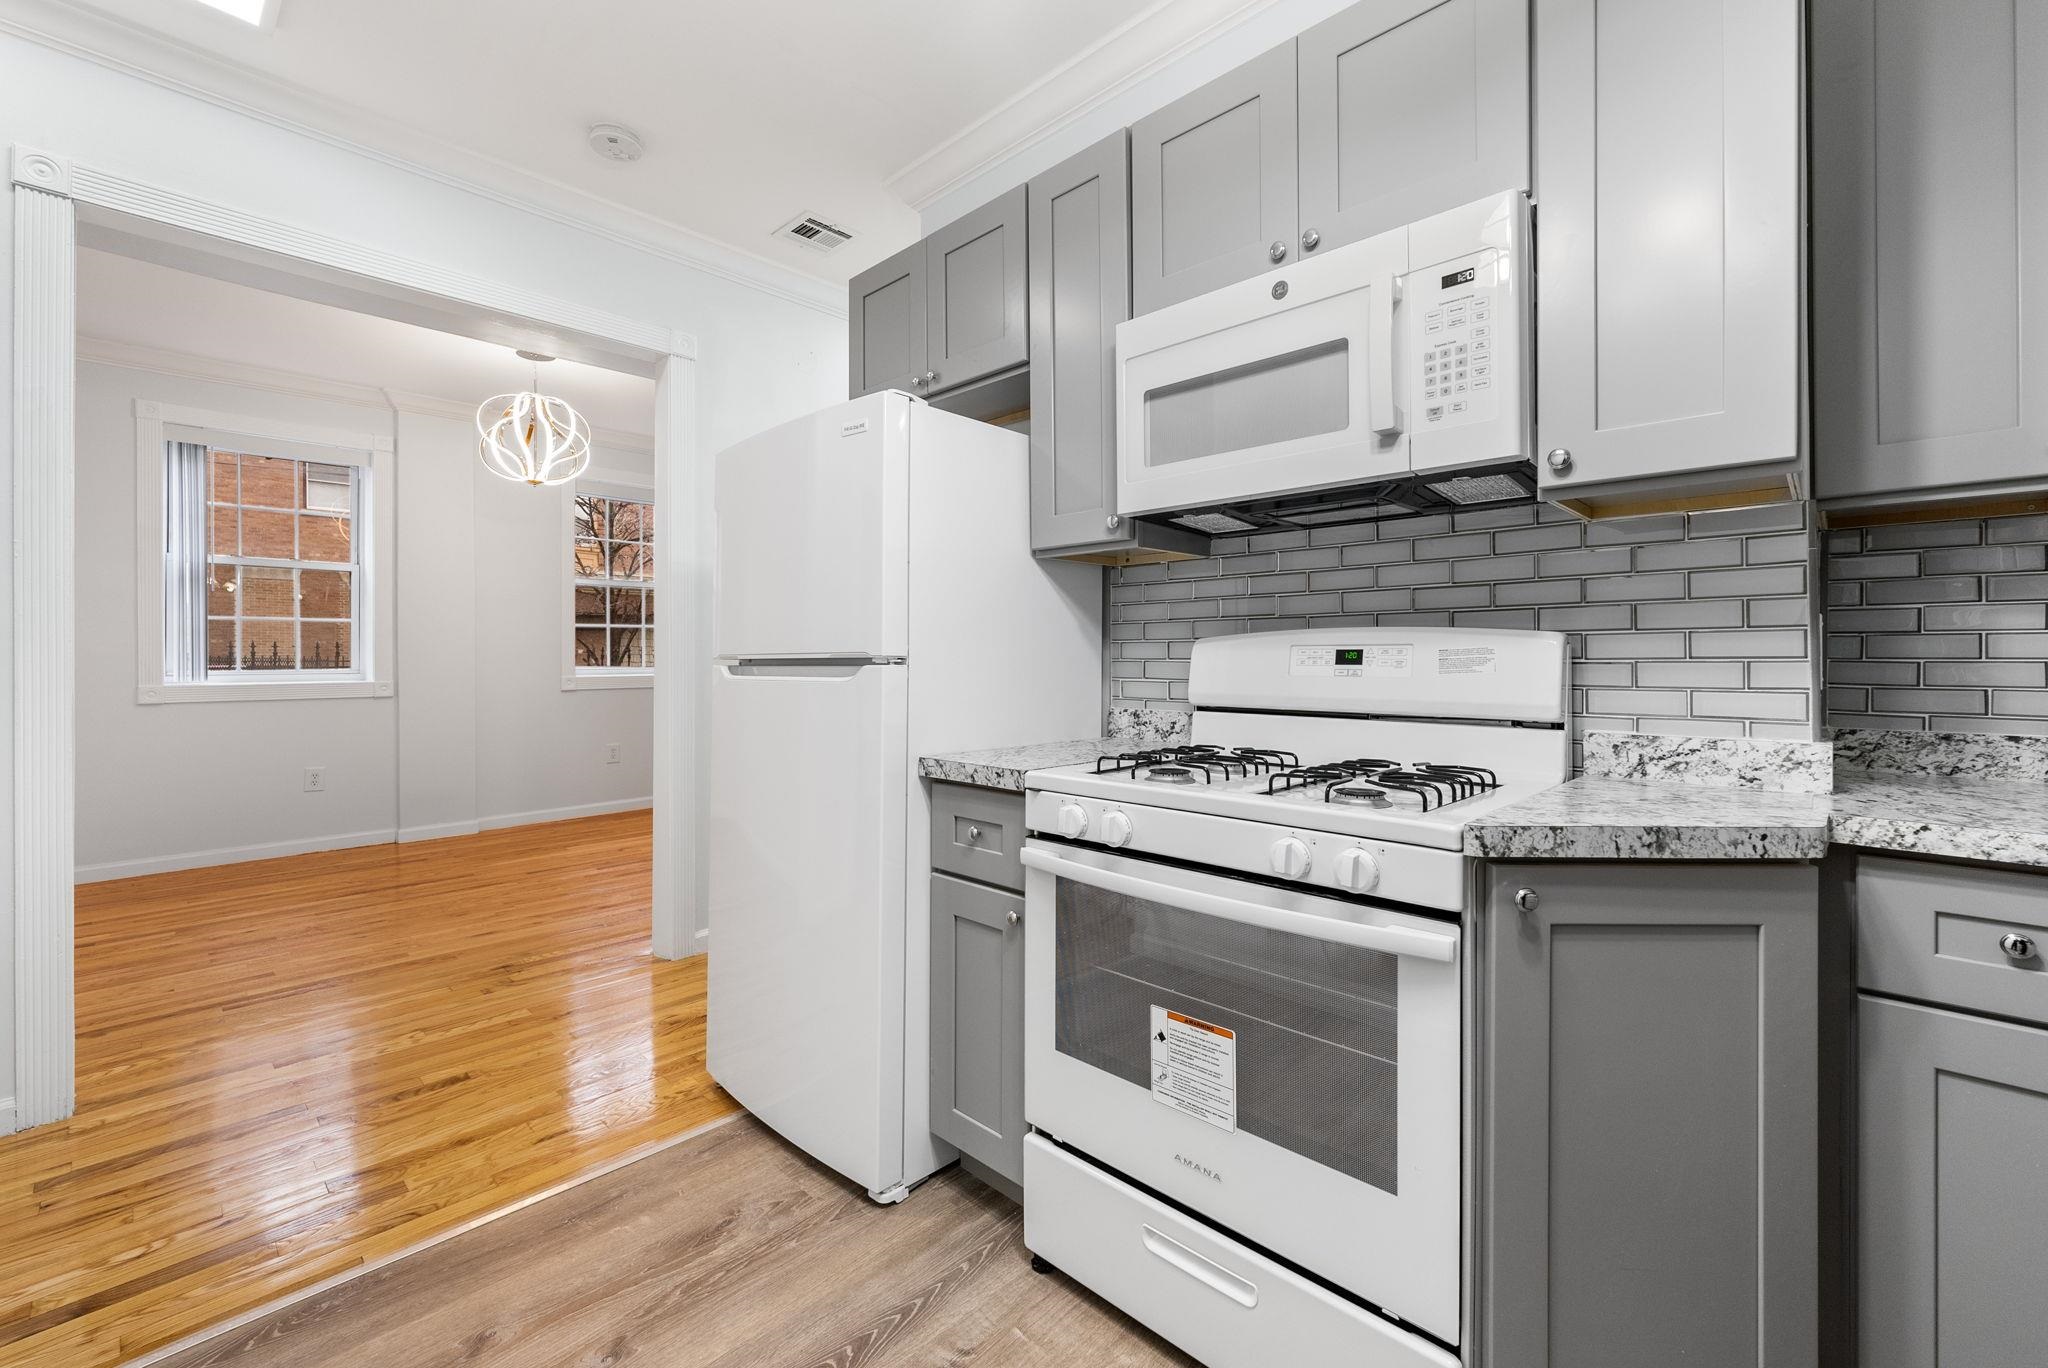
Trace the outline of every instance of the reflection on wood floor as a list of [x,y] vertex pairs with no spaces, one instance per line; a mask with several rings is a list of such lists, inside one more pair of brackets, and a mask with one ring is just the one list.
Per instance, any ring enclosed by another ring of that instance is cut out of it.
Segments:
[[79,1109],[75,1118],[0,1141],[0,1366],[86,1368],[130,1359],[737,1110],[704,1072],[704,959],[656,962],[650,950],[650,820],[644,811],[404,846],[389,845],[81,886],[77,938]]
[[1031,1273],[1018,1208],[952,1168],[888,1209],[744,1117],[189,1350],[164,1368],[550,1368],[639,1364],[662,1368],[1023,1368],[1192,1368],[1196,1365],[1059,1276]]

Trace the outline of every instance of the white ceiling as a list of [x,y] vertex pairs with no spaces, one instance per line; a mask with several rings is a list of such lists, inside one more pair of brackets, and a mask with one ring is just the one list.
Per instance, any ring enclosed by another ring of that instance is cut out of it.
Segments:
[[[79,252],[77,324],[82,350],[90,357],[94,341],[175,352],[295,376],[470,404],[530,384],[533,368],[502,346],[275,294],[100,251]],[[541,366],[542,388],[565,398],[596,427],[643,435],[653,432],[654,381],[559,359]]]
[[[55,15],[90,27],[65,39],[230,99],[444,169],[451,155],[477,159],[480,180],[601,219],[619,216],[706,239],[834,283],[918,236],[917,202],[926,202],[1097,94],[1272,0],[585,0],[284,0],[275,28],[254,29],[189,0],[0,0],[7,17],[32,32]],[[771,235],[797,213],[814,213],[855,233],[855,241],[825,256]],[[621,121],[644,135],[647,156],[632,166],[602,161],[585,144],[595,121]]]

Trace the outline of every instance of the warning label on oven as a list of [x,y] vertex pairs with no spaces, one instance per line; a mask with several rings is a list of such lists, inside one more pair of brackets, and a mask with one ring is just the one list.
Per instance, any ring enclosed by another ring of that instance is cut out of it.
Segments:
[[1438,652],[1438,672],[1439,676],[1494,674],[1497,656],[1495,648],[1483,646],[1441,647]]
[[1237,1129],[1235,1049],[1234,1031],[1152,1004],[1151,1009],[1152,1094],[1157,1101],[1233,1133]]

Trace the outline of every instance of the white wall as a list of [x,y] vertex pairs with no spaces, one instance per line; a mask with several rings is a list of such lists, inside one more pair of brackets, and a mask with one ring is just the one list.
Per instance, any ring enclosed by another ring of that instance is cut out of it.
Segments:
[[[81,878],[96,879],[380,841],[428,838],[643,804],[651,793],[651,689],[563,690],[562,590],[567,491],[530,489],[491,476],[476,462],[471,424],[428,402],[401,412],[121,366],[81,364],[78,403],[78,861]],[[136,512],[157,506],[161,491],[137,489],[134,408],[138,399],[394,437],[395,525],[396,696],[388,698],[141,704],[136,701],[136,640],[145,625],[136,589]],[[618,479],[652,485],[651,450],[635,444],[599,447],[595,463]],[[303,769],[323,767],[326,791],[304,793]],[[604,760],[610,742],[622,748],[618,765]]]
[[[122,71],[9,35],[0,38],[0,143],[34,146],[208,200],[486,278],[519,282],[562,299],[694,333],[700,345],[698,447],[706,455],[743,436],[844,395],[845,320],[830,312],[370,153],[270,122]],[[0,874],[9,899],[0,914],[0,1100],[14,1095],[14,924],[11,846]],[[0,387],[0,525],[12,526],[13,426],[11,389]],[[11,567],[0,559],[0,613],[10,619],[0,641],[0,716],[12,714]],[[14,804],[36,796],[15,793],[11,782],[0,789],[0,831],[12,830]],[[12,259],[12,186],[0,222],[0,259]],[[0,313],[12,317],[12,273],[0,270]],[[0,371],[11,373],[11,327],[0,327]],[[11,735],[0,727],[0,755],[12,775]]]
[[1356,0],[1274,0],[1201,46],[1159,66],[1062,125],[1046,129],[921,207],[921,233],[930,233],[1189,92],[1356,3]]

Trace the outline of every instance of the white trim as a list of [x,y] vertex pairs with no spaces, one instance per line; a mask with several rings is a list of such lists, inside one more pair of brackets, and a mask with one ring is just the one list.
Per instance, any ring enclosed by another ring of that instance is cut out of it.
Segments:
[[890,176],[885,186],[920,211],[1032,145],[1086,118],[1091,112],[1188,53],[1210,43],[1280,1],[1263,0],[1156,0],[1147,8]]
[[13,587],[12,860],[15,1088],[18,1124],[25,1127],[61,1119],[75,1110],[74,938],[72,877],[75,860],[75,330],[76,228],[74,203],[62,193],[76,169],[51,154],[16,148],[13,155],[12,484]]
[[703,951],[694,932],[707,922],[708,883],[700,851],[706,817],[699,798],[707,789],[700,739],[710,735],[705,671],[710,652],[710,557],[713,521],[712,460],[701,458],[697,443],[696,361],[679,356],[669,358],[658,371],[656,398],[656,584],[668,586],[660,606],[665,645],[658,656],[652,708],[652,774],[654,807],[652,900],[654,953],[661,958],[680,958]]
[[396,844],[407,844],[479,834],[480,827],[474,819],[401,828],[396,835]]
[[81,335],[77,341],[78,361],[144,371],[167,376],[225,384],[243,388],[384,411],[392,407],[384,391],[372,386],[356,385],[290,371],[268,368],[185,352]]
[[19,1129],[17,1107],[14,1097],[0,1097],[0,1136],[5,1136],[13,1133]]
[[[476,420],[478,404],[404,391],[385,389],[380,392],[386,404],[396,412],[443,418],[473,425]],[[592,446],[600,451],[606,449],[649,455],[653,453],[654,443],[651,435],[622,429],[592,426]]]
[[[394,440],[391,436],[137,399],[135,403],[137,658],[137,705],[324,699],[394,696],[396,621]],[[349,460],[367,469],[367,481],[358,480],[359,605],[368,605],[368,622],[357,619],[356,632],[363,670],[353,677],[310,677],[166,683],[164,676],[163,492],[166,427],[202,429],[251,439],[327,449],[350,458],[366,452],[367,460]]]
[[229,865],[320,852],[394,843],[398,835],[394,828],[382,828],[363,831],[332,834],[267,843],[179,853],[77,866],[74,876],[76,884],[94,883],[190,869]]
[[635,670],[621,669],[581,670],[563,674],[561,685],[562,692],[653,688],[656,673],[651,669]]
[[655,800],[651,795],[546,809],[479,817],[477,824],[479,832],[570,820],[586,817],[649,809],[653,807]]
[[331,1291],[492,1223],[690,1141],[750,1114],[738,1109],[674,1136],[647,1143],[543,1190],[466,1221],[402,1249],[353,1266],[302,1289],[285,1294],[247,1312],[208,1327],[129,1363],[125,1368],[150,1368],[290,1307],[322,1296]]
[[[425,179],[834,317],[846,317],[845,287],[593,194],[589,190],[534,176],[530,167],[481,155],[369,111],[324,100],[156,31],[116,17],[46,0],[11,0],[12,13],[0,14],[0,30],[124,75]],[[408,145],[411,156],[383,149]]]

